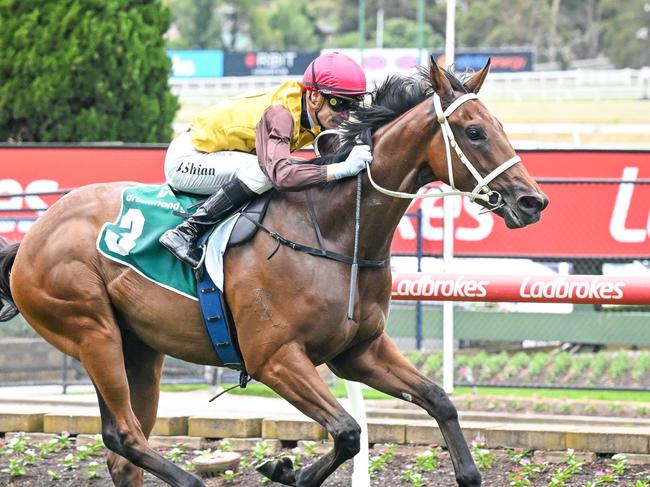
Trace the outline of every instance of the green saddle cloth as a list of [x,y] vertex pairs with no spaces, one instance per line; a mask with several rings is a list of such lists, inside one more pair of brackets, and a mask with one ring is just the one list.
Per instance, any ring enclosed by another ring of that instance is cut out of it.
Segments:
[[106,257],[130,267],[143,276],[161,286],[196,300],[196,279],[191,268],[177,259],[157,241],[166,230],[182,222],[183,218],[173,214],[174,211],[187,212],[187,208],[197,201],[200,197],[181,194],[175,194],[168,185],[157,186],[143,185],[124,189],[122,195],[122,209],[115,223],[104,223],[97,240],[97,250]]

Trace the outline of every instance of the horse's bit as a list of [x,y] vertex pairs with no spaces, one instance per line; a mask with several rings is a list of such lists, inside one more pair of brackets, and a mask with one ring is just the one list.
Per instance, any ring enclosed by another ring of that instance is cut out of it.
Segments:
[[[433,98],[434,106],[445,143],[446,155],[449,178],[449,185],[454,191],[423,194],[413,194],[389,190],[378,185],[372,178],[370,170],[370,163],[366,164],[369,179],[374,188],[387,195],[399,198],[414,199],[440,197],[459,195],[469,196],[470,200],[480,199],[496,209],[502,205],[502,195],[498,192],[489,189],[488,184],[498,176],[514,165],[521,161],[520,157],[516,155],[501,164],[483,178],[464,153],[455,139],[447,118],[461,105],[467,101],[478,98],[477,94],[471,93],[465,94],[456,99],[447,109],[443,111],[439,95],[434,93]],[[450,146],[454,148],[457,156],[476,180],[477,184],[471,192],[458,191],[454,183]],[[491,195],[497,195],[496,200],[492,201]]]

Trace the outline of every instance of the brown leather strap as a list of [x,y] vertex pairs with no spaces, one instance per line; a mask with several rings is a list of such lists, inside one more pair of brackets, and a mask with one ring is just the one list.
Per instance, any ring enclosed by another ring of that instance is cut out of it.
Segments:
[[[288,239],[277,233],[270,230],[244,213],[240,216],[244,216],[260,229],[264,231],[281,244],[291,248],[317,257],[321,257],[351,265],[354,262],[352,257],[344,255],[324,249],[318,249],[298,243]],[[365,268],[383,268],[388,264],[388,259],[376,260],[359,259],[358,266]]]

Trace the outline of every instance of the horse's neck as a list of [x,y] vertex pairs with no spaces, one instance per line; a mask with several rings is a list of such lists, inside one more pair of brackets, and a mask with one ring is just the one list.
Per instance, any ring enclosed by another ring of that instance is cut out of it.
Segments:
[[[427,147],[434,131],[431,124],[425,123],[427,110],[427,106],[418,106],[377,132],[374,137],[373,160],[370,168],[373,179],[379,186],[396,191],[414,193],[419,189],[420,164],[426,157]],[[364,183],[364,195],[362,210],[362,229],[360,241],[364,243],[367,253],[373,256],[379,254],[386,256],[389,254],[392,237],[400,221],[412,200],[391,197],[383,194],[373,188],[366,175]]]
[[[420,121],[426,118],[416,112],[420,106],[379,130],[374,138],[373,161],[371,165],[372,177],[379,185],[392,190],[413,193],[418,190],[418,160],[426,156],[426,147],[433,133],[431,126]],[[360,257],[368,259],[380,259],[388,257],[393,234],[411,200],[395,198],[382,194],[372,187],[366,174],[364,172],[362,188],[360,247]],[[345,253],[350,254],[354,241],[357,178],[350,179],[315,194],[315,201],[319,211],[319,220],[325,235],[332,236]]]

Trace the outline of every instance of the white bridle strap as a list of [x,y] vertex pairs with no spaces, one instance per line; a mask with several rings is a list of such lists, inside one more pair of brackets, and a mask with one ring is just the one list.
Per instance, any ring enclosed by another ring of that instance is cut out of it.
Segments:
[[[490,190],[488,184],[508,169],[521,161],[520,157],[516,155],[501,164],[483,178],[461,149],[455,138],[447,119],[456,109],[469,100],[478,99],[477,95],[473,93],[464,94],[452,102],[446,110],[442,109],[441,99],[435,92],[433,96],[434,107],[445,145],[447,163],[449,179],[449,184],[454,191],[423,194],[415,194],[389,190],[378,185],[372,178],[370,167],[370,163],[366,163],[369,180],[374,188],[387,195],[398,198],[410,199],[433,198],[458,195],[469,197],[472,201],[479,199],[497,207],[501,204],[501,195],[494,191]],[[453,148],[458,158],[476,180],[477,184],[471,192],[458,191],[454,184],[451,148]],[[318,137],[327,133],[336,133],[336,130],[325,130],[314,140],[315,155],[319,155],[317,144]],[[490,203],[490,196],[496,194],[498,196],[497,203]]]
[[[485,201],[489,201],[489,195],[493,193],[489,188],[488,183],[505,171],[522,160],[516,155],[504,162],[483,178],[471,162],[465,155],[456,141],[448,121],[448,117],[459,107],[467,101],[479,98],[475,93],[468,93],[461,96],[452,102],[447,109],[443,111],[440,96],[436,93],[433,94],[434,106],[445,144],[448,171],[449,183],[452,188],[456,190],[453,175],[453,170],[450,147],[454,148],[458,158],[473,176],[477,182],[477,184],[470,194],[470,200],[481,199]],[[484,198],[487,194],[488,198]]]
[[443,111],[440,98],[438,94],[434,92],[434,107],[437,114],[437,119],[440,125],[445,145],[449,179],[451,187],[455,189],[452,161],[450,150],[450,146],[453,147],[459,159],[467,168],[478,182],[482,178],[464,154],[458,145],[447,119],[458,107],[467,101],[478,98],[476,94],[472,93],[465,94],[455,100],[447,109]]
[[[450,116],[458,107],[467,101],[474,99],[478,99],[478,96],[474,93],[467,93],[454,100],[444,112],[445,118]],[[434,94],[439,100],[440,97]],[[441,109],[441,111],[436,113],[443,113]]]
[[458,191],[443,192],[441,188],[435,187],[429,188],[440,191],[437,193],[415,194],[390,190],[382,187],[373,180],[370,169],[370,163],[366,162],[366,166],[367,172],[371,185],[377,190],[382,193],[392,197],[404,199],[415,199],[438,198],[448,196],[466,196],[473,198],[480,199],[484,201],[489,201],[489,196],[484,194],[477,194],[468,192]]
[[489,192],[488,184],[499,175],[504,172],[511,167],[520,162],[521,162],[521,158],[516,155],[510,159],[503,163],[483,178],[478,179],[478,183],[471,193],[475,193],[479,191],[483,188],[488,188]]
[[319,132],[319,133],[315,138],[312,144],[316,157],[320,157],[321,156],[320,151],[318,146],[318,142],[321,136],[326,135],[332,135],[336,134],[338,137],[340,133],[341,132],[337,129],[327,129]]

